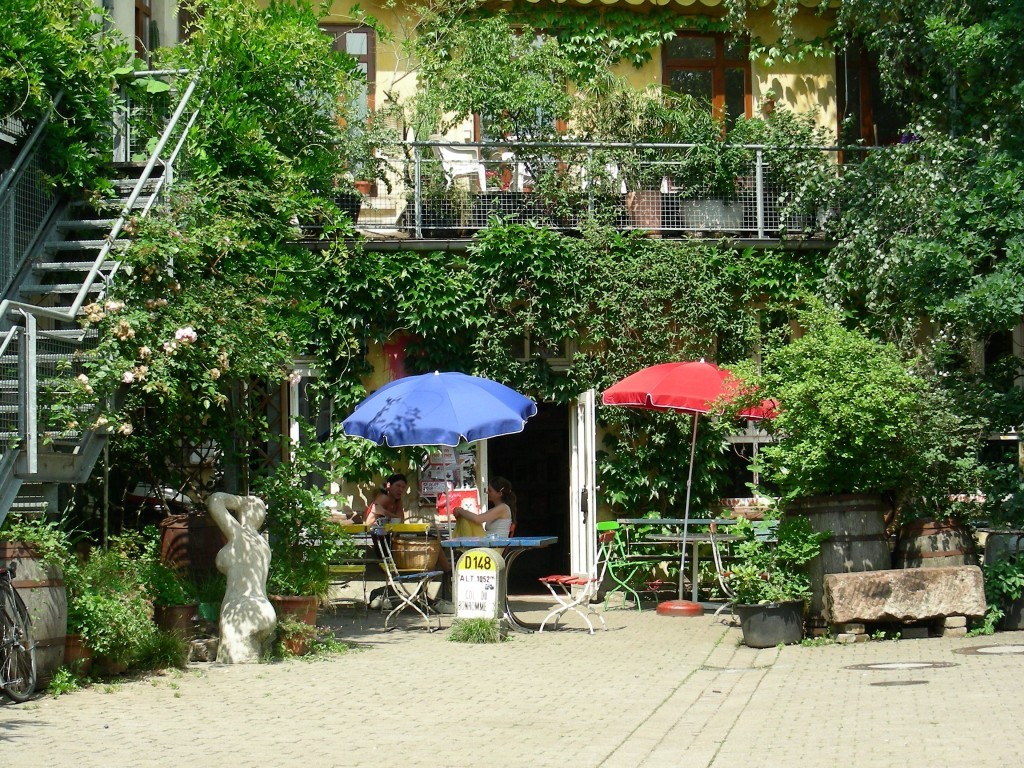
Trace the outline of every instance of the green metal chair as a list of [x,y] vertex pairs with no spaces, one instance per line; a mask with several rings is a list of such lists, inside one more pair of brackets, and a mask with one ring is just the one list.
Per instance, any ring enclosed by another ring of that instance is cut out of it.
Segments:
[[605,608],[609,609],[609,600],[612,594],[620,592],[623,596],[623,608],[631,595],[638,612],[642,612],[641,594],[656,594],[666,588],[673,588],[675,583],[651,577],[650,572],[655,566],[666,561],[664,554],[632,551],[617,521],[598,522],[597,529],[599,534],[610,531],[614,532],[614,538],[609,545],[609,555],[607,573],[615,586],[605,592]]

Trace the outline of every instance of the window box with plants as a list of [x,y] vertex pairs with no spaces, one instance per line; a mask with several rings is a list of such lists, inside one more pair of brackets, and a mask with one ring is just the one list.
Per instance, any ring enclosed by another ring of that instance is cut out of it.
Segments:
[[731,532],[744,538],[734,546],[735,563],[726,574],[726,582],[732,594],[733,608],[740,620],[744,643],[751,647],[761,648],[800,642],[804,634],[803,616],[806,602],[811,595],[811,585],[808,564],[819,555],[821,543],[830,536],[830,532],[815,532],[807,518],[799,515],[780,517],[770,512],[763,520],[755,521],[740,519]]

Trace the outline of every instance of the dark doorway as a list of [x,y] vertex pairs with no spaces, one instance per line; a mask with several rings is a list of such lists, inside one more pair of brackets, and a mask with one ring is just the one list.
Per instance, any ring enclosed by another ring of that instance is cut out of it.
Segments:
[[524,432],[492,439],[488,442],[488,469],[490,476],[502,476],[509,480],[517,497],[516,535],[529,536],[557,535],[558,543],[546,549],[524,553],[516,562],[508,588],[510,594],[527,594],[544,592],[545,588],[537,581],[538,577],[558,573],[567,573],[569,565],[569,487],[570,475],[569,406],[540,403],[537,415],[528,420]]

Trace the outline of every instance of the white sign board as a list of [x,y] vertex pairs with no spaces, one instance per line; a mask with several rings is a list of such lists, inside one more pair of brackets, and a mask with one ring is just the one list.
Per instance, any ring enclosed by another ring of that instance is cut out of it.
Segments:
[[499,618],[504,615],[506,595],[504,559],[498,551],[490,548],[478,548],[467,551],[460,557],[456,567],[457,618],[483,618],[488,619]]

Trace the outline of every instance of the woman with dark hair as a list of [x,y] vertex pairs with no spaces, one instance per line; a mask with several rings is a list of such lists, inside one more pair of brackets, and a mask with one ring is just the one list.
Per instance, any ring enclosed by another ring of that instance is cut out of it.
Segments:
[[365,523],[370,526],[404,521],[403,497],[408,487],[406,476],[398,472],[388,477],[382,487],[378,489],[378,493],[366,512]]
[[489,507],[486,511],[478,513],[470,512],[460,507],[452,511],[457,517],[464,518],[483,525],[488,536],[499,538],[506,538],[510,536],[512,528],[515,524],[516,504],[516,495],[512,490],[510,482],[503,477],[495,476],[488,482],[487,491]]

